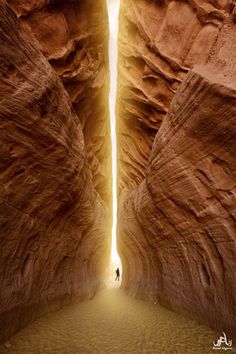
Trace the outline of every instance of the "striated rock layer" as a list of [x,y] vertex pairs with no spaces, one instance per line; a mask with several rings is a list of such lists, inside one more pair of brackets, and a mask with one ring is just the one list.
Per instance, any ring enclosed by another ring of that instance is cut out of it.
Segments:
[[[121,36],[119,130],[120,154],[120,179],[121,189],[119,207],[119,248],[123,265],[123,287],[131,294],[158,299],[162,303],[174,309],[185,312],[232,337],[236,334],[236,272],[236,166],[235,161],[236,143],[236,27],[226,1],[213,2],[151,1],[129,2],[130,6],[126,6],[123,0],[122,24],[124,32]],[[125,40],[127,33],[133,36],[134,46],[129,47]],[[193,63],[202,64],[196,66],[186,75]]]
[[85,0],[81,1],[75,0],[8,0],[9,4],[20,20],[25,29],[31,36],[33,41],[38,43],[41,50],[61,79],[69,95],[71,103],[80,120],[83,131],[88,158],[93,177],[93,183],[97,191],[107,203],[111,203],[110,152],[110,136],[109,132],[108,91],[109,80],[108,67],[108,29],[106,0]]
[[198,0],[187,1],[151,0],[121,0],[119,47],[120,54],[119,63],[119,85],[118,120],[120,179],[119,184],[121,191],[124,187],[133,188],[140,184],[144,178],[147,165],[154,138],[165,116],[168,112],[172,100],[180,84],[190,69],[197,64],[206,64],[210,56],[223,24],[228,18],[233,6],[229,0],[212,1]]
[[[80,121],[71,104],[72,100],[68,95],[61,81],[39,49],[36,41],[24,30],[14,14],[4,2],[0,0],[0,35],[1,39],[0,64],[0,238],[1,255],[0,260],[0,277],[1,281],[0,300],[0,342],[46,311],[57,308],[75,296],[83,297],[92,296],[98,287],[102,273],[108,260],[109,242],[107,235],[108,222],[106,223],[108,213],[106,204],[97,192],[98,188],[90,170],[82,127],[85,131],[86,122]],[[28,8],[29,1],[19,2],[25,12],[40,5],[50,1],[31,1],[32,8]],[[91,143],[96,143],[94,136],[97,124],[95,119],[94,125],[91,129]],[[103,108],[93,102],[93,112],[95,116]],[[65,47],[61,47],[61,53],[57,55],[59,60],[62,55],[66,55]],[[98,137],[97,154],[101,145]],[[99,78],[96,79],[97,87],[99,88]],[[58,23],[58,31],[63,28]],[[97,89],[97,97],[101,93]]]

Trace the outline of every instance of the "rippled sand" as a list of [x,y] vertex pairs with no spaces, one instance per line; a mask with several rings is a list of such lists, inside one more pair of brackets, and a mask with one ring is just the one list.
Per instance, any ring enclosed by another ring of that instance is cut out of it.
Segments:
[[217,339],[218,335],[209,329],[170,311],[160,306],[128,297],[119,289],[103,290],[92,300],[71,305],[36,321],[12,338],[4,346],[0,347],[0,353],[37,354],[90,354],[107,354],[130,354],[146,353],[153,354],[204,354],[213,353],[212,346],[212,341]]

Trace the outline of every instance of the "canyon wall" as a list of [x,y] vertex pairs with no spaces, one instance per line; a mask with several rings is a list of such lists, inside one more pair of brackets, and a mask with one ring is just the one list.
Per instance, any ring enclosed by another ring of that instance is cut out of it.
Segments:
[[75,0],[8,0],[8,3],[16,14],[24,28],[31,37],[33,42],[36,42],[40,49],[63,82],[64,86],[68,93],[74,109],[79,118],[83,132],[89,163],[92,173],[94,186],[103,199],[109,204],[111,203],[111,177],[110,149],[108,90],[109,83],[108,62],[108,26],[106,0],[90,0],[79,1]]
[[100,285],[101,278],[108,261],[110,245],[109,236],[110,223],[109,218],[110,189],[108,180],[109,170],[109,129],[108,120],[106,59],[107,43],[107,15],[104,1],[82,1],[8,1],[20,21],[4,1],[0,1],[0,95],[1,99],[0,116],[0,272],[1,285],[0,296],[0,342],[34,319],[46,312],[57,308],[71,300],[75,296],[81,298],[92,296]]
[[236,109],[236,75],[235,71],[236,55],[236,40],[235,7],[232,1],[123,1],[121,10],[118,121],[119,157],[119,250],[123,265],[123,287],[131,294],[156,299],[173,309],[187,313],[210,326],[235,337],[236,329],[236,276],[234,271],[236,264],[236,167],[235,163]]

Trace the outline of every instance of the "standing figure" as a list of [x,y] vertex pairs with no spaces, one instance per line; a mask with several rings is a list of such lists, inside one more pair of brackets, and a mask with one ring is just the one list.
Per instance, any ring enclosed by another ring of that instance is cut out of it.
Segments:
[[116,277],[115,280],[119,281],[120,277],[120,274],[119,267],[118,267],[115,272],[116,273]]

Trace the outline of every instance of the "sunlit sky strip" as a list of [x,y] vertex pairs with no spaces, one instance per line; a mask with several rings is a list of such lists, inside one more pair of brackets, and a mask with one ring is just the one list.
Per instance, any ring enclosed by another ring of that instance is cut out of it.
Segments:
[[112,237],[112,260],[114,265],[118,266],[120,262],[117,250],[116,241],[117,214],[117,148],[116,125],[116,107],[117,85],[118,54],[118,38],[119,16],[120,0],[107,0],[109,19],[110,38],[109,39],[109,56],[110,78],[110,88],[109,99],[110,119],[111,130],[112,150],[112,184],[113,206],[113,214]]

